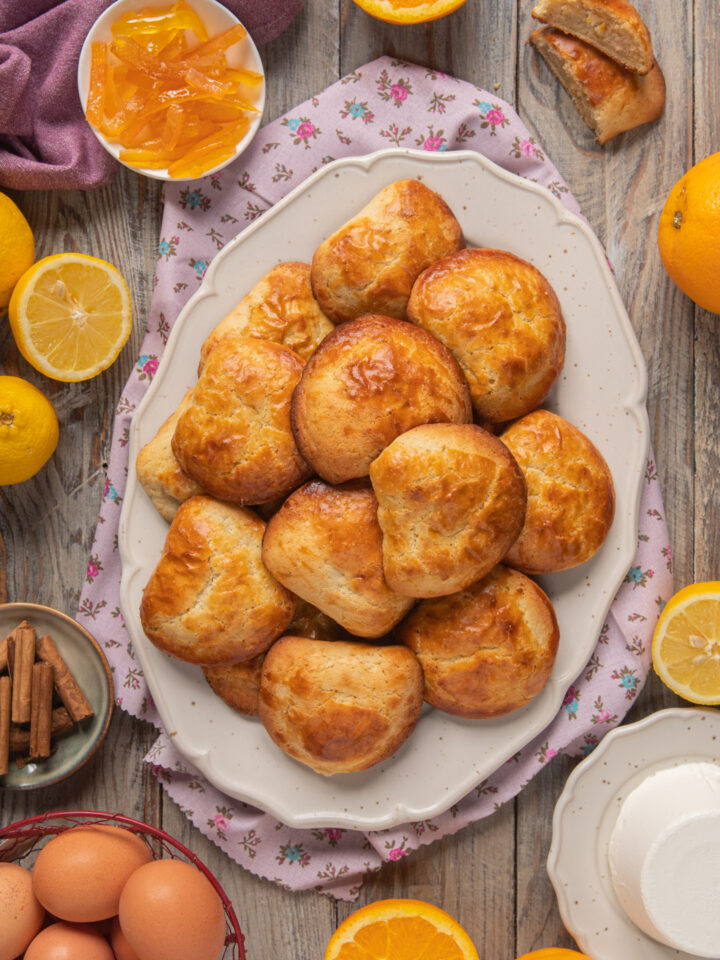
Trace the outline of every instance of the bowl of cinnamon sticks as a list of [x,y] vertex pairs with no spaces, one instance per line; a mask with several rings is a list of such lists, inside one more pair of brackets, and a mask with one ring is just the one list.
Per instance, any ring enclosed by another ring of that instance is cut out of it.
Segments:
[[0,789],[30,789],[58,782],[75,772],[92,757],[104,738],[110,722],[113,705],[113,682],[109,664],[100,646],[93,636],[72,618],[50,607],[31,603],[0,604]]

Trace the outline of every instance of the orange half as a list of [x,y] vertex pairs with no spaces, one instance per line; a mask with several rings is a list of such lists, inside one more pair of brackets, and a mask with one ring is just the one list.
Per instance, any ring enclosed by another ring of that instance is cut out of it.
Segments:
[[394,24],[411,24],[427,22],[440,18],[453,12],[463,4],[466,0],[355,0],[356,4],[373,17]]
[[388,899],[372,903],[354,912],[338,928],[328,944],[324,960],[479,960],[478,954],[469,936],[461,925],[442,909],[423,901],[407,899]]

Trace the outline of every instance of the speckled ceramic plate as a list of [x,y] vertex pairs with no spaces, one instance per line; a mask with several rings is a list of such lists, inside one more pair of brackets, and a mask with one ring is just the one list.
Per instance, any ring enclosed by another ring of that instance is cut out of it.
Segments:
[[599,745],[571,774],[555,807],[552,840],[547,869],[556,893],[563,922],[583,951],[597,960],[699,960],[691,955],[664,945],[650,938],[627,917],[615,896],[608,863],[609,840],[623,802],[632,790],[649,775],[661,769],[696,761],[720,762],[720,712],[702,708],[672,708],[655,713],[638,722],[620,727],[608,734]]
[[35,628],[38,635],[50,634],[62,656],[93,708],[94,716],[78,724],[68,733],[57,739],[57,750],[47,759],[30,763],[19,769],[11,758],[8,774],[0,777],[0,789],[29,789],[48,786],[64,779],[74,773],[93,756],[105,737],[111,718],[113,706],[113,682],[109,665],[101,648],[93,636],[68,616],[47,606],[29,603],[9,603],[0,606],[0,638],[7,636],[24,618]]
[[[587,662],[611,602],[635,555],[640,491],[646,465],[648,427],[645,407],[646,375],[643,359],[602,248],[585,222],[569,212],[548,190],[507,172],[477,154],[463,151],[439,155],[419,151],[387,150],[364,157],[333,162],[308,179],[229,244],[214,259],[198,292],[191,298],[174,326],[157,374],[135,416],[130,434],[130,468],[118,535],[123,566],[121,597],[126,624],[164,723],[179,751],[225,793],[263,808],[294,827],[333,826],[375,829],[431,817],[447,809],[533,738],[554,718],[567,688]],[[617,506],[614,524],[602,549],[592,560],[574,570],[541,579],[553,600],[562,634],[554,672],[545,689],[526,707],[499,719],[471,722],[427,708],[412,736],[391,759],[365,772],[325,778],[286,756],[273,744],[258,721],[239,716],[211,692],[199,668],[171,660],[146,640],[138,617],[142,591],[161,554],[167,527],[139,485],[134,470],[136,454],[178,405],[186,389],[195,382],[200,346],[212,328],[271,267],[287,259],[310,261],[317,245],[390,182],[417,176],[444,197],[460,221],[469,245],[505,248],[530,261],[546,274],[557,292],[568,327],[566,365],[546,405],[571,420],[594,441],[608,461],[616,486]]]

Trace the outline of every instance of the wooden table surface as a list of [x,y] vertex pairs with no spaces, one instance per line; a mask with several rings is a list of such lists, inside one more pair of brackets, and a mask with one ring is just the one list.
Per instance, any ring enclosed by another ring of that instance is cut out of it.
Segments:
[[[674,551],[676,586],[717,577],[720,560],[720,474],[717,451],[720,366],[719,318],[695,307],[664,275],[655,240],[658,216],[671,185],[693,163],[720,147],[720,6],[716,0],[636,0],[649,25],[669,90],[663,119],[599,147],[554,79],[525,42],[532,27],[532,0],[469,0],[455,14],[427,26],[393,27],[370,18],[349,0],[305,0],[305,8],[285,34],[260,50],[268,73],[268,121],[351,70],[385,53],[462,77],[510,101],[564,176],[616,268],[618,283],[648,364],[650,423]],[[38,257],[65,250],[82,251],[113,261],[128,279],[134,297],[135,327],[130,341],[111,370],[89,382],[65,385],[38,376],[17,354],[7,323],[0,323],[0,372],[26,377],[46,392],[60,416],[59,450],[39,476],[23,484],[0,489],[0,601],[32,601],[51,605],[75,615],[101,500],[114,408],[138,352],[149,307],[161,215],[160,185],[124,170],[111,186],[95,191],[11,193],[35,231]],[[483,960],[509,960],[538,946],[574,946],[561,921],[545,869],[553,806],[576,760],[557,756],[516,799],[479,824],[382,869],[365,881],[357,905],[388,896],[416,897],[437,903],[457,917],[469,931]],[[162,826],[194,849],[209,864],[232,897],[246,935],[249,957],[319,960],[335,927],[355,906],[312,893],[292,894],[239,868],[189,824],[141,761],[155,737],[154,730],[116,709],[104,750],[76,776],[42,793],[6,793],[2,798],[2,825],[47,809],[87,808],[119,811]],[[630,712],[629,721],[681,702],[652,677]]]

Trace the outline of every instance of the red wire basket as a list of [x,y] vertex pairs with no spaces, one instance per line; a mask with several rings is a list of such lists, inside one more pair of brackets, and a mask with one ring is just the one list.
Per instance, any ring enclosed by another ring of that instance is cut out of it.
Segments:
[[173,858],[191,863],[204,874],[217,892],[222,902],[226,920],[226,931],[225,946],[221,960],[246,960],[244,938],[231,902],[221,885],[206,865],[190,850],[163,830],[123,815],[91,811],[64,811],[43,814],[19,821],[0,829],[0,861],[11,862],[30,861],[46,840],[75,826],[94,824],[114,824],[129,830],[142,838],[151,850],[155,859]]

